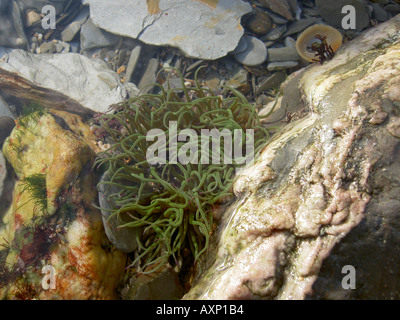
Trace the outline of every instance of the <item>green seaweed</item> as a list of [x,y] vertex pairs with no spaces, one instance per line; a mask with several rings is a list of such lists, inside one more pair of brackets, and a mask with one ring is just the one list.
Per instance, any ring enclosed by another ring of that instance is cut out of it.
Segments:
[[26,177],[22,180],[23,186],[22,193],[27,191],[31,194],[30,201],[34,201],[35,207],[39,209],[41,213],[47,213],[47,197],[46,178],[45,174],[33,174]]
[[[100,182],[116,188],[117,192],[108,195],[109,202],[116,204],[109,219],[116,216],[122,221],[129,217],[129,222],[120,224],[119,228],[140,228],[137,238],[138,248],[138,256],[131,265],[139,264],[140,269],[144,270],[151,265],[158,264],[148,272],[154,272],[170,259],[175,259],[186,247],[191,251],[196,261],[207,248],[213,227],[212,209],[223,200],[233,198],[232,186],[235,175],[235,168],[241,166],[236,163],[224,164],[225,145],[220,145],[219,164],[215,160],[216,154],[212,155],[208,165],[200,162],[196,164],[190,163],[184,164],[167,162],[154,165],[149,164],[146,158],[146,152],[153,142],[146,141],[146,133],[152,129],[162,129],[168,137],[170,121],[177,121],[177,130],[192,129],[200,135],[202,129],[228,129],[231,133],[235,129],[254,129],[254,153],[256,157],[269,138],[268,130],[263,127],[255,107],[247,101],[246,97],[232,88],[227,88],[230,93],[228,97],[217,96],[210,90],[201,86],[195,74],[195,86],[186,88],[182,76],[175,70],[182,82],[182,87],[173,89],[154,84],[160,93],[155,94],[144,94],[113,106],[111,111],[96,118],[98,136],[107,140],[111,147],[99,155],[94,165],[108,168],[110,180]],[[172,151],[168,146],[164,151],[169,155]],[[178,142],[178,150],[183,145],[188,142]],[[202,149],[199,138],[198,149]],[[245,134],[242,138],[244,148]]]

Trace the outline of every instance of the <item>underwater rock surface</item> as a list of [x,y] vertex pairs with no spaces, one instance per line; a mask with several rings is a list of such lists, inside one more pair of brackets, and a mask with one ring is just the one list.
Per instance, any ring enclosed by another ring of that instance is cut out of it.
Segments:
[[[400,263],[398,259],[400,231],[399,155],[400,151],[400,14],[377,28],[369,29],[356,39],[340,48],[335,58],[322,65],[314,64],[291,75],[282,87],[284,96],[279,99],[275,116],[265,121],[281,126],[253,166],[244,169],[234,184],[234,190],[238,198],[225,212],[205,258],[201,261],[191,290],[185,295],[184,299],[257,299],[354,298],[400,298]],[[358,273],[355,291],[342,289],[342,268],[348,264],[353,265]],[[290,111],[291,120],[284,125],[279,119]]]
[[83,113],[85,108],[97,112],[106,112],[110,104],[119,102],[125,99],[127,95],[126,89],[120,81],[116,73],[109,69],[104,61],[90,59],[78,54],[70,53],[52,55],[42,54],[33,54],[17,49],[8,49],[0,47],[0,86],[10,94],[37,101],[45,105],[62,108],[68,107],[72,111]]
[[[113,1],[112,7],[108,0],[86,0],[85,4],[90,4],[90,15],[94,24],[107,31],[115,34],[135,38],[152,45],[166,45],[180,48],[187,56],[202,59],[219,59],[235,49],[244,32],[240,24],[240,17],[251,11],[251,5],[240,0],[186,0],[182,1],[172,0],[151,0],[147,1],[135,0],[128,1],[124,0]],[[128,11],[129,7],[136,8]]]
[[[78,137],[83,131],[74,133],[70,130],[63,129],[55,120],[54,115],[36,112],[17,120],[17,124],[10,136],[3,145],[3,153],[18,176],[14,191],[11,207],[0,222],[0,299],[116,299],[116,288],[125,270],[126,255],[118,250],[113,250],[104,231],[101,214],[93,205],[97,198],[95,177],[92,170],[95,153],[90,146]],[[42,281],[46,274],[42,268],[47,266],[52,266],[54,270],[53,288],[45,288]]]

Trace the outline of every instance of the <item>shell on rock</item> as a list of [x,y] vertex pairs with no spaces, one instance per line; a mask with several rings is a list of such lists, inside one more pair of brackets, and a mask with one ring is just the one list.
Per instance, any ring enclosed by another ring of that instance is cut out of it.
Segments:
[[339,31],[332,27],[327,25],[318,24],[310,27],[304,30],[299,36],[296,42],[296,48],[300,56],[305,60],[311,62],[315,62],[316,57],[314,52],[310,49],[312,44],[319,41],[316,37],[318,35],[326,37],[326,41],[332,48],[333,52],[337,51],[342,44],[342,35]]

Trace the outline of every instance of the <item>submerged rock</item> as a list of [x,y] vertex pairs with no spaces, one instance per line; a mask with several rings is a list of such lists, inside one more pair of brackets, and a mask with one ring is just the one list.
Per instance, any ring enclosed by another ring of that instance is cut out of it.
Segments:
[[316,5],[323,20],[333,27],[340,28],[342,27],[342,21],[346,14],[342,14],[342,8],[345,6],[350,5],[355,8],[356,16],[356,27],[357,31],[360,31],[367,27],[369,24],[370,19],[367,10],[367,1],[363,0],[338,0],[334,1],[328,0],[316,0]]
[[[33,113],[17,120],[17,125],[3,147],[3,152],[18,177],[14,190],[12,203],[10,208],[0,224],[0,256],[5,258],[0,261],[1,274],[0,283],[0,299],[115,299],[117,286],[124,272],[126,256],[122,252],[112,249],[104,231],[100,212],[93,205],[97,198],[94,175],[92,169],[95,155],[93,150],[76,135],[69,130],[63,129],[50,114]],[[53,278],[49,280],[53,287],[47,288],[43,284],[46,273],[44,267],[54,269]]]
[[183,294],[183,289],[177,274],[170,266],[167,266],[151,274],[143,274],[138,277],[132,277],[129,284],[124,287],[121,294],[123,300],[176,300],[181,298]]
[[266,47],[262,41],[255,37],[249,36],[244,36],[244,38],[247,43],[246,49],[243,51],[234,55],[234,57],[236,60],[244,65],[251,66],[256,66],[264,63],[267,58],[268,53]]
[[15,125],[13,118],[6,116],[0,116],[0,147],[1,147],[4,141],[10,134]]
[[204,59],[218,59],[235,49],[244,31],[240,24],[240,18],[251,11],[251,5],[240,0],[151,0],[147,1],[135,0],[129,2],[121,0],[110,2],[106,0],[85,0],[90,6],[90,16],[95,25],[111,33],[138,39],[148,44],[178,47],[189,57]]
[[[1,198],[3,193],[4,183],[7,175],[6,162],[2,152],[0,150],[0,200]],[[2,214],[2,212],[0,212],[0,214]],[[0,216],[1,218],[1,215]]]
[[78,54],[70,53],[59,55],[41,55],[31,54],[22,50],[0,48],[0,86],[9,93],[15,96],[37,101],[43,104],[80,113],[101,112],[107,111],[109,105],[125,100],[127,93],[117,74],[109,69],[104,61],[99,60],[92,60]]
[[[291,117],[283,123],[278,119],[265,119],[268,124],[281,126],[253,166],[243,169],[233,185],[238,198],[225,212],[208,252],[201,262],[191,290],[185,295],[186,299],[302,299],[309,298],[375,298],[400,299],[399,254],[400,220],[400,194],[398,190],[400,141],[398,136],[400,96],[400,15],[389,21],[364,33],[358,38],[339,49],[335,58],[323,64],[314,64],[291,75],[283,85],[283,96],[278,100],[277,111],[284,116],[290,113]],[[357,273],[357,286],[353,291],[342,288],[342,268],[347,264],[353,265]]]

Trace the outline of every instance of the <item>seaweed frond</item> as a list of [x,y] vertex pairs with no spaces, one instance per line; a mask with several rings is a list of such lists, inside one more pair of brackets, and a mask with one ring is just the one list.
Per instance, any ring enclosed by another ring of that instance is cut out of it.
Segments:
[[22,181],[24,185],[22,192],[28,191],[31,195],[31,200],[33,200],[37,208],[44,214],[47,210],[47,198],[46,177],[44,174],[34,174],[24,178]]
[[17,120],[19,125],[26,128],[28,127],[31,122],[36,123],[45,113],[46,115],[46,111],[45,107],[39,104],[35,103],[32,103],[28,105],[23,105],[21,109],[21,113]]

